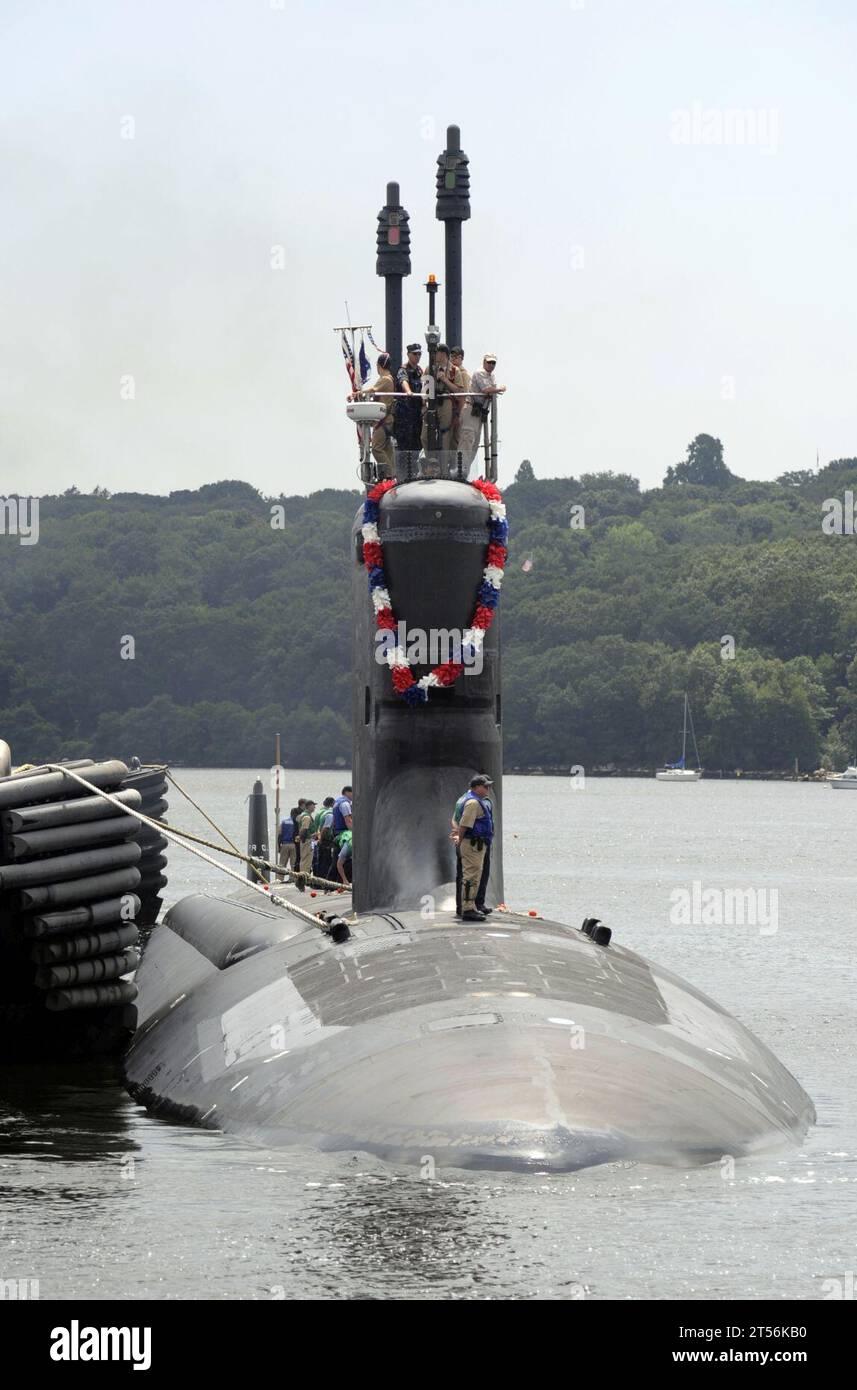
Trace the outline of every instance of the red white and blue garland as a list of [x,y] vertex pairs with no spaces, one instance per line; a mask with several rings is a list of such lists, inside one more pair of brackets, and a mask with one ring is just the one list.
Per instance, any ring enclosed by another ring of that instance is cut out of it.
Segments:
[[[483,576],[477,591],[475,609],[470,628],[463,632],[462,657],[471,658],[481,651],[486,631],[491,625],[498,602],[507,555],[508,528],[505,506],[499,489],[489,481],[478,479],[469,483],[488,500],[490,516],[488,529],[489,539]],[[392,606],[383,564],[383,554],[378,527],[380,501],[386,492],[397,486],[396,480],[384,480],[369,490],[363,507],[362,552],[378,629],[396,632],[398,625]],[[428,700],[429,688],[451,686],[466,667],[464,662],[450,661],[437,666],[420,680],[416,680],[404,648],[398,645],[387,653],[394,689],[409,704],[418,705]]]

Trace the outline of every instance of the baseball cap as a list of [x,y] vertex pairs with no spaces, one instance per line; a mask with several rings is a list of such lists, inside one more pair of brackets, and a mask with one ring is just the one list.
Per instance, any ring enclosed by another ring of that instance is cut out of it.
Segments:
[[478,785],[494,786],[493,781],[488,775],[480,774],[471,779],[470,786],[472,788]]

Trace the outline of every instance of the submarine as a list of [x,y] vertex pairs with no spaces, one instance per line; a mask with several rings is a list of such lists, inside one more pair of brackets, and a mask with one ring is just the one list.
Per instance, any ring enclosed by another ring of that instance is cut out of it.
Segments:
[[[311,898],[302,876],[243,885],[229,898],[200,892],[180,900],[151,932],[136,972],[136,1032],[122,1064],[128,1092],[154,1115],[224,1131],[255,1143],[368,1153],[388,1162],[483,1170],[560,1172],[623,1160],[687,1166],[752,1155],[800,1142],[816,1115],[801,1085],[748,1029],[691,984],[624,947],[592,916],[580,928],[505,908],[502,845],[502,708],[499,597],[509,521],[497,485],[497,397],[484,424],[476,477],[460,453],[442,448],[437,405],[437,282],[430,277],[423,447],[395,453],[395,477],[381,477],[370,442],[387,406],[356,399],[348,409],[361,434],[359,467],[367,495],[355,519],[349,556],[353,587],[353,887],[349,895],[321,882]],[[495,910],[480,924],[456,917],[451,808],[479,772],[491,777],[496,827],[487,897]],[[462,228],[470,216],[470,169],[454,125],[438,161],[436,214],[445,227],[445,339],[462,343]],[[385,281],[386,343],[396,365],[402,360],[402,281],[411,273],[409,217],[392,182],[378,219],[376,270]],[[397,635],[446,633],[451,645],[447,655],[409,649]],[[395,634],[382,653],[378,634]]]

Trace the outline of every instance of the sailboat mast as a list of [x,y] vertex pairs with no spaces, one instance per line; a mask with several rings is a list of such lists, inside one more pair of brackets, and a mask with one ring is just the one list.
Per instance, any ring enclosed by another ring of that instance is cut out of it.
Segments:
[[689,705],[689,700],[686,695],[687,706],[690,722],[690,727],[693,743],[695,756],[699,772],[702,773],[701,763],[698,746],[696,738],[693,717]]
[[682,767],[685,767],[686,749],[687,719],[688,707],[688,700],[687,693],[685,691],[684,700],[683,742],[682,747]]

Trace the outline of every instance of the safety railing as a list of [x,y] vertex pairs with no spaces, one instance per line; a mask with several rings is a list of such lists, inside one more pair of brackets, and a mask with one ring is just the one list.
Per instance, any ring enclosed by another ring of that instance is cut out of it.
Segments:
[[[471,476],[482,475],[490,481],[496,481],[498,472],[497,395],[490,397],[488,412],[481,423],[478,437],[465,454],[461,450],[425,447],[418,449],[399,448],[394,435],[388,439],[393,451],[395,479],[400,483],[428,479],[444,479],[464,482]],[[373,434],[384,418],[387,410],[381,401],[360,400],[348,403],[348,415],[358,427],[361,479],[368,486],[390,475],[388,463],[380,467],[372,453]],[[388,393],[382,400],[389,401],[394,393]],[[396,398],[405,398],[403,393],[395,393]]]

